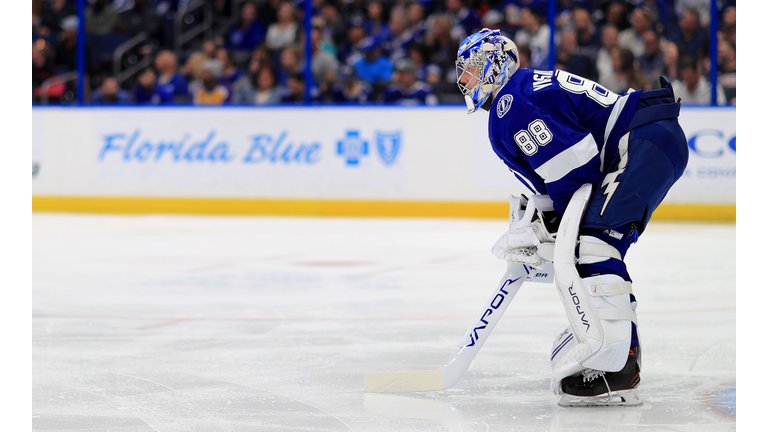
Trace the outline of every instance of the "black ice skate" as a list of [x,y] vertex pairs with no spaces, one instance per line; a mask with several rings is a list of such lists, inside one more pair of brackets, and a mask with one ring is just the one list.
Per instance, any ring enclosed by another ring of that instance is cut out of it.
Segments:
[[636,406],[642,404],[636,390],[640,380],[640,352],[639,347],[630,347],[628,359],[623,369],[617,372],[605,372],[589,369],[578,374],[564,378],[561,382],[561,390],[562,396],[557,405],[564,406]]

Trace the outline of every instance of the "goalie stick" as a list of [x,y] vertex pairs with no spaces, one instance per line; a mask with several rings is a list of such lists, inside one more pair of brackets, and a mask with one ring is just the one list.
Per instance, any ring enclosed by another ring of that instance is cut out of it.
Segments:
[[456,384],[463,375],[527,277],[528,271],[523,264],[509,264],[498,286],[491,295],[484,308],[467,332],[459,345],[453,352],[444,365],[437,369],[422,371],[392,372],[377,372],[367,373],[365,377],[365,392],[372,393],[398,393],[436,391],[449,388]]

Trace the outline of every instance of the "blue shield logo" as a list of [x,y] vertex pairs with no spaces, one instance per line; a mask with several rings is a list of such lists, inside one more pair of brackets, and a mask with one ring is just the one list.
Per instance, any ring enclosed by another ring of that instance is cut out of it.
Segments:
[[401,135],[400,131],[392,132],[384,132],[376,131],[375,138],[377,153],[380,158],[385,165],[392,165],[394,162],[400,150],[401,144]]

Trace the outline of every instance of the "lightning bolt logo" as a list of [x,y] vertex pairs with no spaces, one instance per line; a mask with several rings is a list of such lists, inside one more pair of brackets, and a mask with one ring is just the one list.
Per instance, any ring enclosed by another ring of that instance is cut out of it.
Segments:
[[620,160],[616,171],[606,174],[601,185],[601,186],[605,188],[602,195],[607,197],[605,200],[601,210],[600,215],[602,217],[607,206],[614,194],[620,183],[620,182],[615,179],[624,172],[626,168],[628,160],[628,141],[629,135],[627,132],[620,140],[618,144],[618,151],[620,155]]

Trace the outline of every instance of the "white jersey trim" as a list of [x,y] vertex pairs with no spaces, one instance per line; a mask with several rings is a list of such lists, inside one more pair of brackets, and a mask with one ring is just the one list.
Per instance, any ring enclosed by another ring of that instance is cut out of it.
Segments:
[[628,100],[628,96],[621,96],[614,104],[610,115],[606,124],[604,135],[603,144],[602,149],[600,153],[600,171],[603,172],[604,162],[606,147],[607,142],[612,131]]
[[598,155],[598,148],[593,136],[588,133],[583,139],[555,156],[545,163],[538,167],[535,171],[538,175],[544,179],[546,184],[559,180],[564,177],[572,171],[586,164],[593,158]]
[[533,184],[527,177],[516,171],[510,168],[510,171],[517,176],[519,180],[523,181],[525,185],[526,186],[532,191],[537,194],[541,194],[541,193]]

